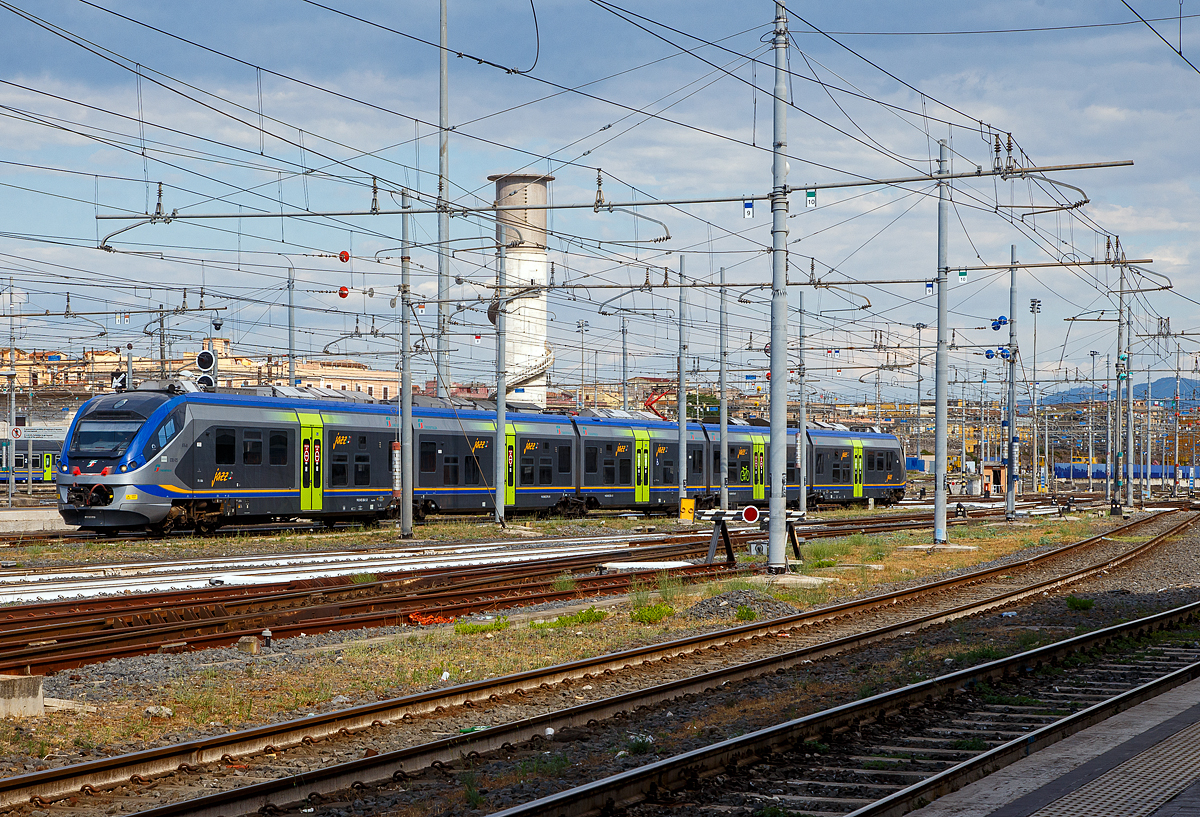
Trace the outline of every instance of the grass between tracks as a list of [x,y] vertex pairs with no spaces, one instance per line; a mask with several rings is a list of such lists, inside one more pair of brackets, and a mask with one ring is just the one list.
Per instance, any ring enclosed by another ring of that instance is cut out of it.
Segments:
[[[38,718],[0,722],[0,775],[18,773],[15,766],[4,769],[4,756],[46,757],[127,751],[267,722],[288,716],[346,705],[338,696],[360,703],[547,666],[667,640],[739,623],[737,605],[729,605],[727,621],[700,622],[662,610],[683,611],[701,599],[732,590],[763,589],[745,578],[689,587],[665,576],[652,584],[634,587],[625,604],[604,615],[584,612],[556,621],[551,613],[541,622],[471,627],[449,625],[417,628],[390,638],[354,643],[348,633],[341,647],[285,661],[286,642],[278,642],[272,653],[230,661],[157,687],[130,680],[117,687],[118,700],[101,703],[99,713],[57,713]],[[853,535],[839,540],[818,541],[804,547],[807,561],[835,560],[840,564],[878,564],[884,568],[812,569],[815,574],[836,576],[840,581],[813,588],[767,587],[768,593],[801,609],[871,591],[883,583],[923,578],[1000,557],[1026,547],[1076,541],[1112,524],[1106,521],[1047,521],[1017,527],[980,523],[950,529],[951,542],[977,545],[976,551],[929,552],[899,550],[900,546],[928,542],[927,530],[874,536]],[[156,705],[174,710],[171,718],[148,718],[145,708]],[[87,701],[87,669],[72,691],[75,698]],[[255,551],[263,550],[263,539],[252,541]],[[376,545],[389,538],[375,530]],[[939,654],[921,657],[935,660],[950,657]],[[863,678],[864,690],[877,681]]]

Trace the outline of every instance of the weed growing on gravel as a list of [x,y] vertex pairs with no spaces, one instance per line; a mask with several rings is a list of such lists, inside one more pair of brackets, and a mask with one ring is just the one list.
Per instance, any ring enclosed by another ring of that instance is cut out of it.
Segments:
[[651,625],[660,623],[665,619],[675,614],[675,609],[665,603],[658,603],[653,605],[649,605],[635,609],[631,613],[631,619],[636,622]]
[[661,571],[657,577],[657,587],[660,600],[669,605],[676,605],[683,594],[683,588],[681,580],[677,577],[673,576],[668,571]]
[[984,644],[951,654],[950,658],[955,661],[964,663],[969,666],[1006,657],[1008,652],[993,645]]
[[1081,598],[1074,595],[1068,595],[1066,599],[1066,604],[1069,610],[1082,612],[1090,610],[1094,607],[1095,603],[1094,599]]
[[1019,652],[1031,650],[1050,642],[1050,640],[1042,634],[1031,631],[1022,631],[1016,635],[1016,642]]
[[351,584],[363,584],[372,583],[378,581],[377,576],[373,573],[366,572],[362,573],[358,573],[351,576]]
[[459,621],[455,623],[454,629],[457,634],[466,635],[501,631],[507,629],[510,625],[508,618],[503,616],[493,621],[487,622],[471,622]]
[[987,747],[986,741],[979,737],[974,737],[967,739],[962,739],[955,741],[952,745],[953,749],[969,751],[984,751]]
[[520,761],[517,765],[517,774],[523,778],[538,776],[546,776],[551,777],[559,775],[570,766],[570,759],[563,753],[550,753],[539,755]]
[[576,579],[569,573],[564,573],[556,576],[553,585],[555,593],[564,593],[573,592],[576,588]]
[[740,590],[759,590],[761,587],[745,579],[737,578],[705,584],[703,588],[702,593],[705,598],[711,598],[729,592]]
[[648,606],[650,601],[650,593],[644,582],[640,578],[635,576],[631,581],[629,587],[629,595],[631,606],[636,610]]
[[753,621],[757,619],[757,612],[752,608],[746,605],[738,605],[735,616],[736,620],[741,621]]
[[807,753],[814,754],[827,754],[831,750],[829,745],[818,741],[806,741],[800,748]]
[[464,788],[464,796],[467,804],[472,808],[478,808],[484,803],[485,798],[479,791],[477,774],[473,771],[465,771],[460,774],[458,779]]
[[804,567],[810,569],[817,569],[833,567],[837,565],[837,561],[834,559],[822,559],[815,561],[805,561]]
[[630,735],[626,745],[626,750],[632,755],[642,755],[649,754],[654,749],[654,742],[652,737],[644,735]]
[[547,622],[534,622],[530,624],[530,629],[551,629],[571,627],[602,622],[608,615],[606,611],[597,609],[593,606],[585,610],[572,614],[557,617],[555,620]]

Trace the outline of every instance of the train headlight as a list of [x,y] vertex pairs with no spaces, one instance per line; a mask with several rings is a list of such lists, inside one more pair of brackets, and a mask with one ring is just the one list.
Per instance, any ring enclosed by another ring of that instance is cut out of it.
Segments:
[[127,466],[123,464],[118,469],[122,472],[126,472],[127,470]]

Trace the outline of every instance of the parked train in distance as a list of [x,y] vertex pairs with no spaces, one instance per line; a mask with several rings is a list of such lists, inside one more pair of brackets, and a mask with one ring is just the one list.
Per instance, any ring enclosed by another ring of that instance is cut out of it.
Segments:
[[[399,515],[398,499],[393,494],[393,443],[399,448],[397,403],[377,402],[360,394],[313,388],[263,387],[208,393],[185,380],[144,383],[137,390],[100,395],[82,405],[69,427],[56,470],[60,514],[68,524],[103,532],[145,529],[160,534],[178,527],[208,533],[225,524],[307,519],[331,525],[339,521],[374,522]],[[506,512],[553,512],[575,514],[601,508],[669,512],[678,508],[678,425],[615,410],[572,415],[508,412],[505,451],[507,469]],[[488,513],[493,507],[494,412],[450,406],[414,407],[412,456],[415,516],[431,513]],[[895,502],[903,497],[906,485],[903,450],[894,435],[837,429],[809,429],[807,450],[811,502]],[[768,494],[768,428],[730,423],[726,456],[722,457],[718,425],[688,423],[686,458],[688,493],[702,508],[715,505],[719,491],[719,468],[726,467],[731,506],[764,501]],[[788,504],[796,505],[795,429],[788,429]]]

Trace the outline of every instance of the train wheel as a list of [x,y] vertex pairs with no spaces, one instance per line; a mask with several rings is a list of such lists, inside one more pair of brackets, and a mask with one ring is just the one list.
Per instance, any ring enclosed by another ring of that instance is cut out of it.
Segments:
[[220,526],[220,522],[213,520],[202,520],[195,524],[194,530],[197,535],[204,536],[212,536]]
[[174,520],[168,518],[159,523],[153,524],[147,526],[147,531],[154,536],[163,537],[167,536],[174,528]]
[[106,538],[115,538],[120,534],[121,530],[118,528],[106,528],[101,531]]

